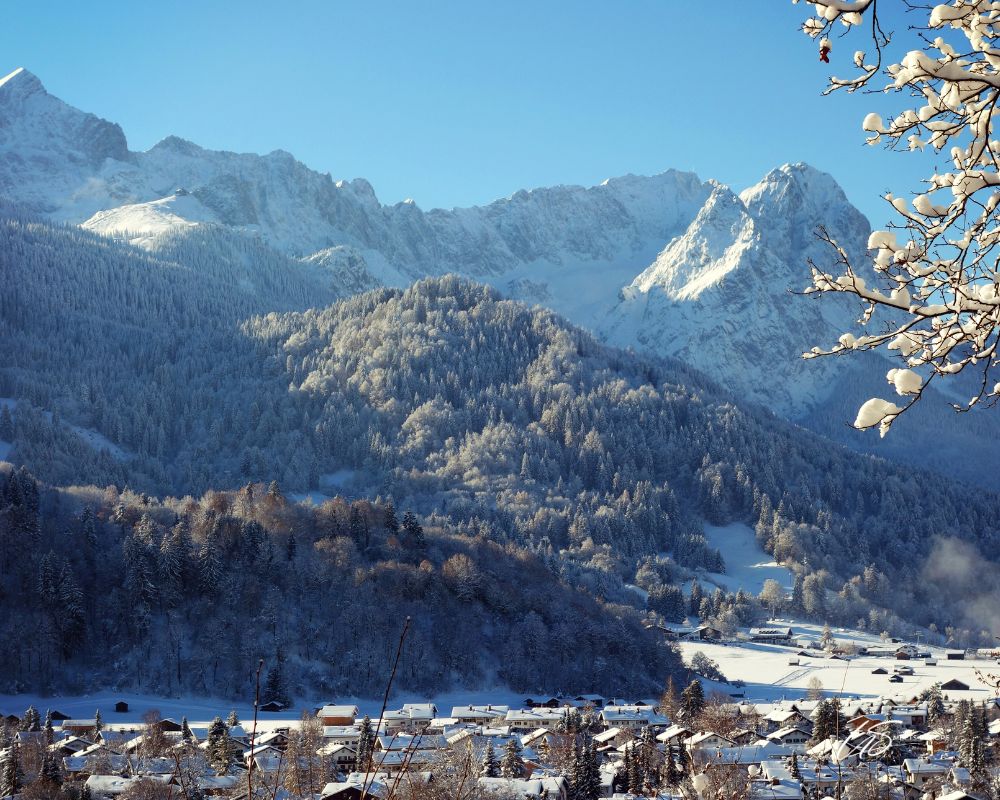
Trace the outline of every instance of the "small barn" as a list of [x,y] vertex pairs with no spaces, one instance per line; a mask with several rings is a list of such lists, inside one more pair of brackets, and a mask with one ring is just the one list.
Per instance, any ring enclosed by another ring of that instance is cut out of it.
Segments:
[[946,652],[946,660],[965,660],[965,650],[950,650]]
[[970,690],[970,686],[963,682],[957,679],[951,679],[943,684],[942,683],[940,689],[947,691],[966,691]]
[[272,700],[260,706],[260,710],[264,712],[279,712],[285,709],[285,705],[277,701]]
[[124,701],[119,701],[115,704],[114,711],[117,713],[128,713],[129,709],[129,704]]

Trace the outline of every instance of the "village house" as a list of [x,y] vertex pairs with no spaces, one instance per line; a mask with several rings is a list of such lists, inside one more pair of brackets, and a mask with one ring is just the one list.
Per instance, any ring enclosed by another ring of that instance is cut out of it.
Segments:
[[344,726],[353,725],[359,713],[359,708],[355,705],[332,705],[328,704],[317,710],[316,715],[324,726]]
[[537,707],[531,709],[509,710],[505,717],[505,721],[510,730],[516,732],[529,732],[541,728],[553,731],[557,729],[564,717],[564,711],[542,707]]
[[803,748],[809,740],[811,735],[809,731],[799,727],[784,727],[768,735],[767,739],[788,747],[799,747]]
[[649,707],[629,706],[617,706],[607,705],[600,711],[600,718],[604,726],[634,729],[640,729],[650,725],[664,725],[668,724],[667,718],[654,713]]
[[391,733],[399,732],[416,733],[428,728],[437,715],[437,707],[431,703],[422,704],[404,704],[400,710],[386,711],[383,717],[383,721],[386,732]]
[[470,705],[452,707],[451,718],[455,720],[457,724],[491,725],[505,720],[510,709],[508,705]]
[[793,636],[793,630],[789,627],[758,627],[750,629],[749,634],[750,640],[756,642],[786,644],[791,643]]
[[922,792],[926,785],[939,782],[948,774],[950,765],[937,761],[932,761],[928,759],[905,759],[903,763],[904,780],[915,789]]

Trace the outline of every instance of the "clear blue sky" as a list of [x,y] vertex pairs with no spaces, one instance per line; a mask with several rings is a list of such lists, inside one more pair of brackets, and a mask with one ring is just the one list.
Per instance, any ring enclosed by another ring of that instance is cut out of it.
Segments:
[[640,2],[434,0],[430,2],[209,1],[69,3],[55,2],[5,4],[0,32],[0,75],[23,65],[40,77],[50,92],[76,106],[122,124],[132,149],[145,149],[172,133],[212,148],[265,153],[280,148],[335,178],[366,177],[384,203],[411,197],[423,208],[483,203],[516,190],[559,183],[592,184],[628,172],[649,174],[673,167],[742,188],[783,162],[804,160],[835,175],[856,205],[878,224],[887,218],[878,193],[917,186],[914,159],[865,147],[859,121],[880,99],[863,96],[820,98],[827,74],[834,70],[848,73],[855,43],[835,41],[832,67],[819,63],[815,44],[796,30],[806,11],[784,0],[754,0],[761,9],[753,20],[728,17],[746,2],[661,0]]

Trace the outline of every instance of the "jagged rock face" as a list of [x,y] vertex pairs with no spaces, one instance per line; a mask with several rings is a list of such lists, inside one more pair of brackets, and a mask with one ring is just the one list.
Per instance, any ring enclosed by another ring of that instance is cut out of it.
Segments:
[[[130,159],[124,134],[118,125],[72,108],[46,92],[38,78],[26,70],[18,69],[0,81],[0,193],[48,212],[56,211],[69,200],[87,208],[91,188],[90,179],[108,161],[122,163]],[[101,205],[90,203],[91,213]]]
[[718,186],[686,231],[661,251],[654,263],[623,290],[621,301],[600,324],[608,339],[621,345],[633,344],[682,358],[752,400],[768,405],[780,414],[797,417],[809,412],[831,392],[839,366],[832,361],[804,362],[800,354],[814,344],[828,344],[851,325],[856,309],[831,297],[820,303],[794,294],[808,284],[807,262],[828,263],[832,253],[813,233],[822,224],[858,256],[869,231],[866,219],[849,204],[840,187],[827,175],[804,165],[785,165],[739,195]]

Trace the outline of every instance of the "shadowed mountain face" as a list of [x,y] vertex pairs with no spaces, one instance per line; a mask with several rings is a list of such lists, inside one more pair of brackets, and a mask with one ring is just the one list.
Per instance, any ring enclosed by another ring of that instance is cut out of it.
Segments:
[[[814,345],[827,345],[853,326],[859,310],[843,298],[816,300],[791,294],[808,283],[808,260],[827,265],[833,256],[813,234],[822,224],[862,263],[869,225],[830,176],[802,164],[782,166],[740,193],[688,173],[670,171],[651,177],[623,176],[590,188],[563,186],[524,191],[482,207],[423,211],[410,201],[384,207],[366,180],[334,181],[279,151],[264,156],[207,150],[172,136],[145,152],[129,152],[121,128],[51,97],[36,77],[20,69],[0,81],[0,195],[33,211],[159,252],[188,239],[187,252],[208,240],[231,261],[248,257],[236,243],[239,236],[256,239],[256,251],[326,272],[338,297],[384,285],[402,287],[423,276],[458,273],[492,285],[509,297],[550,307],[612,344],[682,358],[743,398],[855,447],[907,462],[925,464],[928,452],[940,454],[939,465],[955,476],[994,483],[1000,480],[990,442],[1000,434],[1000,422],[987,412],[957,419],[940,394],[929,390],[918,423],[901,420],[887,442],[848,429],[856,408],[871,395],[890,392],[883,375],[893,365],[880,356],[802,362],[800,354]],[[213,231],[228,230],[225,248]],[[950,454],[961,452],[964,458],[950,464]],[[936,446],[943,435],[951,450]]]

